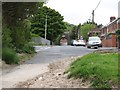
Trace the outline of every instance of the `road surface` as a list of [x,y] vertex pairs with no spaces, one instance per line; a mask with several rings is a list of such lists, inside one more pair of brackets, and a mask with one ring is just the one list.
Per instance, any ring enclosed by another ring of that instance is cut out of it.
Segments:
[[31,79],[40,74],[44,73],[48,71],[48,64],[52,62],[61,60],[67,57],[82,56],[86,54],[90,53],[96,50],[97,49],[87,49],[86,47],[66,46],[53,46],[53,47],[40,50],[37,51],[39,51],[34,57],[22,64],[18,66],[17,66],[10,71],[6,73],[3,73],[2,80],[2,87],[5,88],[14,88],[15,85],[19,82],[23,82],[29,79]]
[[77,46],[78,47],[74,46],[54,46],[45,50],[39,51],[37,55],[30,60],[25,62],[25,64],[36,64],[40,63],[38,64],[43,63],[50,63],[50,62],[58,60],[66,57],[75,56],[82,56],[86,54],[90,53],[96,50],[97,49],[89,49],[85,47]]

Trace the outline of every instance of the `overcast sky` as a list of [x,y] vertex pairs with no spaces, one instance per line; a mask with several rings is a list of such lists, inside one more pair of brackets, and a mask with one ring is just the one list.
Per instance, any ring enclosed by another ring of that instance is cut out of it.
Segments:
[[[94,10],[100,0],[49,0],[47,4],[46,5],[51,8],[56,10],[57,11],[63,16],[64,16],[64,21],[66,21],[72,24],[78,25],[79,23],[83,24],[85,22],[90,18],[91,19],[92,17],[91,16],[92,10]],[[109,21],[110,16],[113,16],[118,17],[118,3],[120,0],[101,0],[101,2],[97,9],[95,11],[95,21],[96,23],[105,25],[109,23],[110,19]]]

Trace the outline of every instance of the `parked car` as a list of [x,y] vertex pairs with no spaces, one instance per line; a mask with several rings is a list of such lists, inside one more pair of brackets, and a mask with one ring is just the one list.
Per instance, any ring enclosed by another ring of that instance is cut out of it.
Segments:
[[86,44],[84,40],[73,40],[72,43],[73,46],[86,46]]
[[102,43],[99,37],[97,36],[91,36],[93,37],[89,37],[87,44],[87,48],[91,48],[91,47],[95,48],[102,47]]

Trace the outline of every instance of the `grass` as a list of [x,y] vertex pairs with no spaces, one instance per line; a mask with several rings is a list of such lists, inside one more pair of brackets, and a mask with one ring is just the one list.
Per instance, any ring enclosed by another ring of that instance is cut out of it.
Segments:
[[89,54],[77,59],[77,60],[72,63],[70,67],[66,72],[69,72],[68,78],[74,77],[77,78],[83,78],[85,80],[90,80],[92,84],[92,87],[99,88],[111,88],[112,86],[117,84],[118,82],[118,77],[120,77],[118,73],[118,54],[116,53],[102,53],[96,52],[98,53],[93,53]]

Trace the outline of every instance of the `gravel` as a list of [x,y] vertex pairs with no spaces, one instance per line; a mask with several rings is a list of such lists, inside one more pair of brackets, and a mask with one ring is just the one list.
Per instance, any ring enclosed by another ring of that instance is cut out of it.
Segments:
[[51,63],[48,65],[49,69],[49,71],[44,73],[37,76],[32,79],[28,80],[24,82],[20,82],[20,83],[16,85],[16,88],[86,88],[90,87],[90,82],[88,81],[84,81],[81,79],[70,78],[70,79],[67,78],[67,74],[64,74],[64,73],[69,67],[71,62],[72,62],[77,58],[79,57],[68,57],[70,58],[65,58],[62,60],[55,62]]

